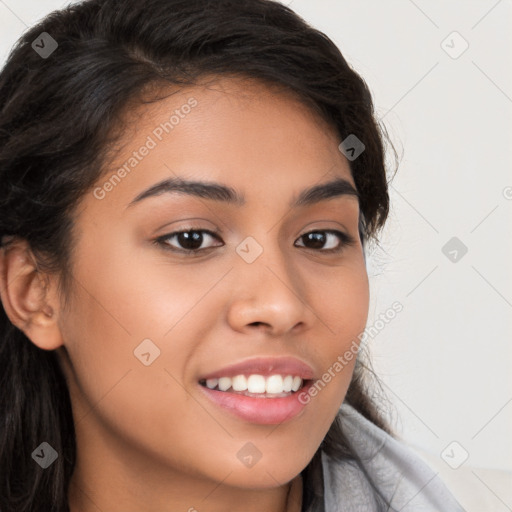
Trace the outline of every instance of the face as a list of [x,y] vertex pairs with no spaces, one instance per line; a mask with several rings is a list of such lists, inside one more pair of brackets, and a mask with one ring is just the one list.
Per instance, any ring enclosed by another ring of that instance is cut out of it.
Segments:
[[[98,457],[118,461],[123,468],[157,467],[164,472],[248,488],[273,487],[296,476],[310,461],[333,421],[350,382],[356,357],[336,365],[364,329],[368,310],[368,281],[358,229],[359,208],[357,196],[341,193],[354,182],[334,130],[296,99],[259,83],[224,78],[207,87],[195,86],[138,109],[125,130],[119,153],[93,191],[78,204],[76,220],[77,243],[73,258],[74,300],[58,316],[64,346],[58,350],[70,389],[77,432],[78,462]],[[146,191],[168,179],[207,182],[202,185]],[[303,191],[336,180],[348,184],[330,187],[331,195],[310,194],[298,202]],[[294,393],[289,386],[305,385]]]

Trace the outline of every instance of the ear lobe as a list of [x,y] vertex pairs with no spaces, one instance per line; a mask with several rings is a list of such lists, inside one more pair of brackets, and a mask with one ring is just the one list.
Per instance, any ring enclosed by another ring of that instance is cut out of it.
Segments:
[[38,270],[35,258],[25,240],[17,239],[6,247],[2,247],[0,251],[0,297],[5,311],[12,324],[19,328],[38,347],[45,350],[52,350],[62,346],[63,342],[57,320],[58,303],[54,291],[55,287],[52,279]]

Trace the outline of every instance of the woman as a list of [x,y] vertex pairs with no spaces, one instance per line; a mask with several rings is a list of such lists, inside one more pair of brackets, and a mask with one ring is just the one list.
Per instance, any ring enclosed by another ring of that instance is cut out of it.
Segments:
[[374,119],[372,100],[364,81],[351,69],[333,43],[284,6],[272,1],[89,0],[53,13],[22,36],[0,74],[0,234],[2,238],[0,362],[1,397],[0,450],[0,507],[1,511],[207,511],[462,510],[435,474],[392,435],[367,382],[369,370],[358,351],[367,318],[369,297],[364,248],[384,224],[389,207],[382,135]]

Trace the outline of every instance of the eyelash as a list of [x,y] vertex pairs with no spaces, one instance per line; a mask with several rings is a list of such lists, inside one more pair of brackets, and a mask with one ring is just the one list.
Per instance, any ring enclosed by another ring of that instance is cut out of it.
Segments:
[[[177,253],[190,254],[198,255],[201,252],[209,249],[213,249],[215,247],[209,247],[205,249],[178,249],[170,246],[166,241],[184,233],[205,233],[220,241],[220,237],[218,233],[207,229],[190,227],[190,228],[163,235],[153,240],[154,243],[166,250]],[[312,233],[326,233],[336,235],[340,241],[339,247],[332,249],[309,249],[311,250],[329,254],[340,253],[347,247],[356,245],[356,240],[350,235],[341,231],[329,229],[316,229],[305,233],[298,238],[298,240]]]

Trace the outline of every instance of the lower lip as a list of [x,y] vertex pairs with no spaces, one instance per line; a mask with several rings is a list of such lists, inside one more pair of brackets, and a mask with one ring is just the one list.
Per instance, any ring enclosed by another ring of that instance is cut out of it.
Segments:
[[299,391],[286,397],[278,398],[261,398],[251,397],[239,394],[215,390],[206,387],[199,384],[201,389],[214,403],[227,410],[238,417],[243,419],[249,422],[261,424],[280,424],[293,418],[299,414],[307,404],[304,404],[299,401],[299,395],[309,390],[313,383],[310,379]]

